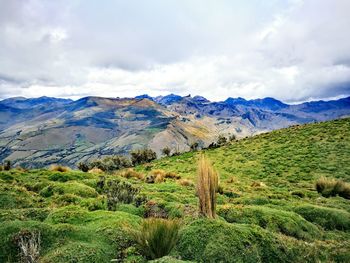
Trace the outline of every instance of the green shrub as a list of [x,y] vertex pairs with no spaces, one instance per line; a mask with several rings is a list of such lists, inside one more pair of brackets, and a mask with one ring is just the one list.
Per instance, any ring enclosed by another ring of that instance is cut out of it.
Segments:
[[77,166],[79,170],[81,170],[83,172],[88,172],[89,170],[90,169],[88,164],[87,163],[79,162]]
[[162,154],[166,156],[170,156],[171,152],[171,150],[167,145],[166,147],[162,149]]
[[178,239],[178,234],[180,226],[178,221],[169,220],[157,218],[149,218],[151,219],[146,219],[142,222],[140,231],[134,231],[130,230],[133,237],[140,247],[144,255],[149,259],[156,259],[168,255],[175,245]]
[[116,210],[117,205],[120,204],[130,204],[134,202],[140,190],[139,188],[134,187],[131,183],[117,179],[113,179],[115,180],[109,180],[106,184],[103,189],[107,196],[107,206],[108,210]]
[[304,239],[311,240],[320,236],[321,234],[319,230],[316,226],[309,222],[299,215],[293,212],[279,210],[267,207],[259,206],[246,206],[242,207],[224,207],[220,208],[218,214],[224,218],[227,222],[231,223],[235,223],[254,224],[266,229],[277,232],[300,239]]
[[105,172],[112,172],[121,169],[131,167],[132,165],[129,159],[124,156],[121,156],[118,155],[114,156],[108,156],[102,159],[98,159],[93,161],[89,163],[89,169],[97,168]]
[[9,171],[11,168],[11,161],[10,160],[6,160],[4,163],[3,168],[5,171]]
[[157,158],[156,153],[150,149],[138,149],[140,150],[135,150],[130,153],[131,157],[131,161],[134,166],[139,164],[148,163]]
[[185,261],[178,259],[168,256],[166,256],[155,260],[147,261],[150,263],[187,263],[185,262],[189,263],[193,261]]
[[323,207],[312,205],[302,205],[295,208],[294,211],[302,216],[307,220],[314,223],[319,225],[325,229],[330,230],[338,229],[339,230],[346,230],[344,231],[350,230],[350,213],[344,210],[337,209],[333,208]]

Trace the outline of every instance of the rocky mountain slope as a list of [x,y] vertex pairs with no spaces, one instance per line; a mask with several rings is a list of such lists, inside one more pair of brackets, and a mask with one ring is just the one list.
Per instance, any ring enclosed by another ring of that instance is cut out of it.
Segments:
[[240,138],[297,124],[329,120],[350,115],[350,97],[333,101],[318,101],[305,103],[297,105],[288,105],[272,98],[249,100],[241,98],[230,98],[221,102],[212,102],[200,96],[180,96],[171,94],[167,96],[152,97],[144,95],[133,98],[116,98],[86,97],[75,101],[63,99],[43,97],[30,99],[19,97],[7,99],[0,101],[0,160],[8,159],[19,165],[30,167],[37,167],[58,163],[74,166],[77,162],[113,154],[126,154],[132,149],[146,147],[150,147],[160,155],[161,149],[168,145],[173,151],[186,151],[192,143],[197,142],[203,147],[218,139],[219,134],[226,136],[233,135]]

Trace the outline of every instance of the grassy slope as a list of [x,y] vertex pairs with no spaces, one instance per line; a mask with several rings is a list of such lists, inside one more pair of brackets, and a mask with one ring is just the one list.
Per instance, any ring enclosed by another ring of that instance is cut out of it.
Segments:
[[[173,254],[189,260],[212,262],[230,262],[251,260],[269,262],[288,261],[295,262],[307,260],[311,262],[318,260],[343,262],[350,261],[350,202],[340,197],[324,198],[314,190],[314,181],[321,176],[337,178],[350,182],[350,119],[343,119],[329,122],[293,127],[245,139],[217,149],[205,151],[219,172],[224,194],[218,195],[218,219],[211,222],[196,219],[197,200],[194,186],[181,186],[178,181],[170,179],[158,184],[147,184],[136,179],[128,179],[133,183],[140,186],[144,194],[172,217],[183,217],[184,226],[181,238]],[[43,234],[44,244],[42,250],[43,262],[107,262],[123,250],[131,259],[139,258],[134,250],[127,247],[134,246],[123,226],[137,225],[148,206],[135,208],[131,205],[122,205],[117,212],[105,211],[104,197],[95,190],[99,175],[87,174],[75,171],[63,174],[40,170],[34,170],[27,172],[13,170],[9,172],[0,172],[0,223],[0,262],[15,261],[16,250],[12,238],[20,229],[40,229]],[[175,172],[183,178],[195,181],[198,155],[198,151],[158,160],[149,165],[140,166],[135,169],[146,174],[156,169]]]

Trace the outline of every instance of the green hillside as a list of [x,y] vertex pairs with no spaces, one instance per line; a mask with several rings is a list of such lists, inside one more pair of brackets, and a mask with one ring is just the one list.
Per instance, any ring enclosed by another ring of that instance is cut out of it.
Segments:
[[[190,152],[178,156],[168,157],[135,168],[111,174],[83,173],[79,171],[57,172],[43,169],[26,171],[19,169],[0,171],[0,262],[18,262],[18,237],[28,232],[40,231],[41,239],[40,262],[108,262],[116,258],[120,262],[147,262],[130,233],[130,228],[138,229],[143,217],[159,216],[169,218],[179,218],[181,223],[180,238],[169,256],[157,261],[162,262],[344,262],[350,262],[350,201],[340,196],[324,197],[315,190],[315,181],[322,177],[339,179],[350,183],[350,118],[292,127],[240,140],[219,148],[203,151],[219,172],[220,180],[217,209],[218,218],[214,220],[199,218],[197,206],[198,200],[195,190],[197,163],[200,152]],[[130,187],[141,188],[137,200],[128,204],[119,204],[111,208],[100,186],[114,179],[131,183]],[[152,175],[157,178],[155,183],[146,183],[152,179]]]

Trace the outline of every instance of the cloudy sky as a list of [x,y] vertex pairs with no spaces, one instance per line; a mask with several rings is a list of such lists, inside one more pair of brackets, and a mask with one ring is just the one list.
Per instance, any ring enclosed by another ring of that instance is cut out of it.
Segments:
[[0,98],[19,96],[31,97],[46,96],[77,98],[90,95],[117,97],[133,96],[146,93],[153,96],[171,93],[201,95],[213,100],[220,100],[230,97],[258,98],[270,96],[289,102],[334,98],[350,95],[350,0],[246,0],[113,0],[54,0],[0,0]]

